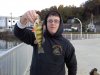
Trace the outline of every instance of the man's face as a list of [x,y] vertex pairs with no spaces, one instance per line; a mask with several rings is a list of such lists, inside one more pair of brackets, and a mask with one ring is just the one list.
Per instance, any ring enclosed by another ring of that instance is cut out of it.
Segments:
[[52,16],[52,15],[48,17],[47,20],[47,28],[50,33],[51,34],[55,34],[57,31],[59,27],[60,21],[60,20],[59,16]]

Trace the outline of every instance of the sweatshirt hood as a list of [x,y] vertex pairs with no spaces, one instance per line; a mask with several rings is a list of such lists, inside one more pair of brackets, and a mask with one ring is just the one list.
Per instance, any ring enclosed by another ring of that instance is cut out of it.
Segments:
[[[44,24],[46,27],[46,29],[44,33],[44,36],[54,37],[58,37],[62,36],[63,30],[63,21],[61,15],[57,12],[59,11],[52,11],[50,12],[46,15],[46,16],[44,20]],[[47,28],[47,18],[48,18],[50,13],[51,13],[54,12],[58,14],[60,18],[60,22],[59,27],[57,31],[54,35],[51,35]]]

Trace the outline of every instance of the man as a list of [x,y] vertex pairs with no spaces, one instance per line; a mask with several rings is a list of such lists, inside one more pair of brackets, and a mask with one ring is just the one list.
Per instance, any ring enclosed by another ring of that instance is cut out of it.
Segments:
[[45,40],[44,41],[42,45],[43,49],[44,52],[37,52],[39,51],[38,44],[37,44],[33,42],[37,39],[35,39],[34,33],[29,30],[25,28],[28,22],[34,23],[37,17],[38,17],[38,13],[37,15],[36,12],[32,10],[33,11],[28,11],[21,17],[19,22],[17,23],[16,23],[14,31],[15,36],[19,38],[22,41],[33,46],[34,48],[34,52],[33,54],[31,67],[30,71],[30,75],[65,75],[65,63],[68,69],[68,75],[76,75],[77,67],[77,63],[75,54],[75,50],[71,43],[66,39],[62,36],[63,28],[63,23],[62,19],[60,15],[57,11],[52,11],[47,14],[44,20],[44,23],[45,27],[46,27],[43,35]]

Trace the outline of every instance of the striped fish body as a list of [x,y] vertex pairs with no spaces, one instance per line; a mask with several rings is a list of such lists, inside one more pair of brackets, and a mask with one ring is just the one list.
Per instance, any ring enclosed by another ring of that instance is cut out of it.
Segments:
[[35,37],[39,47],[40,49],[42,47],[43,35],[43,31],[42,22],[40,18],[37,18],[37,19],[34,24],[33,29],[34,34],[35,32]]

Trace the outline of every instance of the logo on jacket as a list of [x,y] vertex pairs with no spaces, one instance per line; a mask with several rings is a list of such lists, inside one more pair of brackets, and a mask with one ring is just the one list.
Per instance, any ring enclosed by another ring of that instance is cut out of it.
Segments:
[[62,55],[62,47],[59,45],[55,45],[51,48],[53,48],[53,54],[58,55]]

